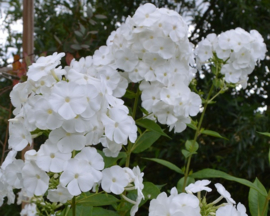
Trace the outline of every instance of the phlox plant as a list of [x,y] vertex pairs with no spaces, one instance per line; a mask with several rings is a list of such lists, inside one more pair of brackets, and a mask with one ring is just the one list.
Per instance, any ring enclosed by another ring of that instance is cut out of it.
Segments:
[[[217,132],[203,129],[202,124],[207,107],[220,94],[239,85],[246,88],[248,77],[260,60],[264,59],[267,50],[262,37],[255,29],[249,32],[239,28],[219,34],[210,34],[195,47],[188,41],[188,27],[181,16],[174,11],[164,8],[158,8],[148,3],[139,7],[133,16],[128,18],[118,29],[110,34],[105,45],[96,50],[94,55],[72,61],[70,66],[62,67],[60,63],[65,54],[60,53],[38,58],[36,62],[29,67],[27,74],[27,81],[17,84],[13,89],[10,95],[14,110],[14,118],[9,120],[9,152],[0,170],[0,205],[6,196],[9,204],[15,202],[14,189],[19,189],[16,204],[26,203],[20,215],[53,215],[57,216],[72,215],[135,215],[139,208],[149,200],[149,216],[226,216],[247,216],[246,207],[233,199],[228,191],[219,182],[214,185],[220,196],[210,202],[206,195],[212,191],[208,178],[223,178],[234,181],[250,187],[250,214],[263,216],[267,214],[269,197],[263,185],[257,179],[254,183],[227,174],[218,170],[206,169],[190,174],[190,164],[192,157],[200,149],[196,140],[202,134],[223,138]],[[145,152],[160,136],[169,136],[162,130],[160,125],[166,126],[175,133],[183,132],[187,126],[194,129],[194,139],[186,141],[182,154],[186,159],[184,170],[165,160],[155,158],[149,159],[167,167],[184,176],[180,181],[180,186],[172,188],[169,196],[153,183],[143,181],[144,174],[139,166],[130,167],[130,159],[133,153]],[[206,98],[196,90],[195,74],[203,65],[207,65],[213,74],[213,79]],[[42,135],[46,138],[39,148],[26,151],[25,160],[17,159],[17,153],[32,143],[32,139]],[[128,107],[123,98],[133,99],[132,107]],[[264,201],[263,205],[252,201],[259,199]],[[195,120],[200,111],[200,118]]]

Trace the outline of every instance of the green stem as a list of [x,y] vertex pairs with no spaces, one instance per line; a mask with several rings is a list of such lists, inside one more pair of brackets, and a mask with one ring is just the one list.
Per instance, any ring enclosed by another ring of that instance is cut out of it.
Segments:
[[72,215],[75,216],[76,216],[76,199],[74,196],[72,199]]
[[[208,94],[204,107],[202,114],[200,118],[199,123],[196,130],[194,138],[192,143],[195,144],[196,141],[199,135],[201,130],[201,126],[205,113],[210,98],[214,87],[213,83]],[[189,174],[189,170],[192,156],[191,154],[188,158],[187,166],[185,171],[184,182],[182,189],[183,193],[185,191],[186,183],[187,183],[187,179]]]
[[264,205],[263,211],[262,212],[262,216],[264,216],[266,210],[269,202],[270,196],[270,191],[269,189],[268,196],[266,198]]
[[[137,108],[138,106],[138,104],[140,93],[139,87],[138,86],[135,98],[134,105],[133,103],[132,117],[134,120],[135,122]],[[129,140],[127,148],[127,156],[125,166],[128,167],[129,167],[130,161],[130,157],[132,150],[132,144]]]

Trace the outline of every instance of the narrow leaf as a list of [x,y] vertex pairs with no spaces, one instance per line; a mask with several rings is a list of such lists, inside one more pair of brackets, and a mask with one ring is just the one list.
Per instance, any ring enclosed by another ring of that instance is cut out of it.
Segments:
[[134,150],[133,151],[134,153],[138,153],[142,152],[147,149],[157,141],[161,135],[158,133],[154,131],[148,131],[144,133],[136,140],[136,141],[133,147]]
[[98,153],[103,157],[105,165],[105,168],[110,167],[114,165],[116,165],[116,164],[118,160],[126,157],[127,156],[125,152],[120,152],[117,157],[109,157],[105,156],[105,155],[102,151],[98,150]]
[[151,161],[153,161],[167,167],[172,170],[178,173],[183,174],[185,173],[178,167],[172,163],[162,159],[152,158],[144,158]]
[[[265,214],[262,214],[264,209],[265,202],[267,201],[267,197],[266,197],[262,195],[257,191],[252,188],[250,188],[248,199],[249,203],[249,208],[252,216],[258,216],[258,212],[260,212],[260,216],[267,216],[268,208],[268,203],[264,213]],[[259,188],[266,193],[267,193],[266,189],[265,188],[260,181],[256,178],[254,182],[254,186],[255,185]]]
[[163,131],[159,125],[153,121],[149,119],[140,119],[136,121],[136,124],[147,129],[152,130],[150,131],[155,131],[161,134],[162,135],[167,137],[171,139],[167,134],[163,132]]
[[222,136],[217,132],[210,130],[204,130],[200,133],[215,137],[221,138],[227,140],[228,140],[228,139]]
[[106,19],[107,17],[106,16],[101,14],[98,14],[94,16],[98,19]]
[[256,186],[256,185],[249,181],[245,179],[235,177],[228,174],[224,172],[218,170],[212,169],[204,169],[190,175],[190,177],[192,177],[196,179],[213,178],[222,178],[227,180],[234,181],[247,186],[254,189],[260,193],[264,196],[267,196],[267,193]]
[[268,132],[256,132],[262,135],[270,137],[270,133]]

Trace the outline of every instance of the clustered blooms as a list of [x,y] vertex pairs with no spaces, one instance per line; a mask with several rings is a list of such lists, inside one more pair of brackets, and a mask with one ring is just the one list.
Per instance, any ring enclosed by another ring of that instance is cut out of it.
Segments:
[[241,28],[238,28],[224,32],[217,36],[217,35],[213,33],[208,35],[205,39],[200,42],[199,43],[195,51],[198,65],[200,65],[213,60],[213,55],[215,55],[224,62],[220,72],[225,76],[224,78],[227,83],[237,83],[241,84],[244,88],[247,86],[248,76],[254,69],[256,65],[259,61],[264,59],[267,49],[263,39],[260,33],[255,30],[251,30],[250,33],[247,32]]
[[[211,192],[213,190],[207,186],[211,182],[208,180],[200,180],[191,184],[185,188],[187,193],[178,193],[176,188],[171,188],[171,195],[168,197],[165,191],[158,195],[156,199],[151,200],[149,210],[149,216],[156,216],[171,215],[180,216],[184,215],[193,216],[209,215],[224,216],[247,216],[246,212],[246,208],[240,202],[235,208],[235,201],[231,197],[230,193],[219,183],[215,184],[216,189],[221,196],[217,199],[211,203],[207,204],[205,197],[201,199],[201,191]],[[223,203],[216,206],[215,205],[223,199],[226,199],[227,203]],[[192,193],[198,193],[197,197]]]
[[[95,66],[95,61],[92,57],[82,58],[78,61],[72,61],[70,67],[63,68],[59,66],[63,53],[55,54],[51,56],[42,57],[29,67],[28,78],[26,82],[17,84],[11,93],[11,99],[15,108],[14,112],[15,118],[10,120],[9,131],[10,131],[9,146],[11,150],[1,168],[0,185],[1,203],[6,195],[10,203],[14,203],[13,188],[22,189],[28,197],[41,196],[47,193],[47,198],[52,202],[64,203],[83,192],[95,190],[99,184],[105,192],[117,194],[123,193],[125,189],[135,185],[135,189],[139,191],[138,196],[139,202],[143,198],[142,193],[143,186],[142,177],[138,167],[133,169],[116,166],[104,169],[104,159],[94,146],[101,142],[104,154],[109,157],[117,157],[122,145],[126,145],[129,141],[134,143],[137,137],[137,128],[133,119],[129,114],[128,109],[120,98],[125,93],[128,82],[112,66]],[[47,134],[48,138],[40,147],[38,151],[32,150],[26,152],[24,161],[16,158],[17,152],[22,150],[32,142],[32,138],[41,134]],[[138,202],[133,201],[136,207]]]
[[98,59],[102,65],[112,64],[116,68],[122,71],[121,76],[126,77],[129,82],[140,83],[142,106],[148,113],[149,117],[153,116],[162,124],[168,125],[171,131],[173,128],[175,132],[181,132],[186,128],[186,124],[191,122],[190,117],[198,114],[201,103],[201,98],[188,87],[196,70],[189,66],[194,64],[193,46],[188,39],[188,27],[181,16],[177,12],[164,8],[158,9],[153,5],[148,3],[138,8],[133,17],[128,17],[124,23],[116,31],[112,32],[107,41],[107,46],[103,46],[95,52],[93,59]]
[[[123,146],[129,142],[134,143],[137,138],[137,127],[122,99],[130,82],[138,83],[141,93],[142,107],[147,111],[146,118],[153,117],[176,132],[182,132],[190,121],[190,116],[196,116],[201,105],[201,97],[190,90],[189,85],[195,72],[190,66],[194,64],[193,47],[188,38],[188,27],[179,14],[174,11],[164,8],[159,9],[151,4],[145,4],[137,9],[133,17],[128,17],[125,23],[108,37],[107,46],[102,46],[91,56],[72,61],[70,66],[63,68],[59,66],[64,53],[55,53],[51,56],[41,57],[29,68],[27,81],[16,85],[10,95],[14,110],[15,118],[9,120],[9,147],[10,151],[0,169],[0,206],[2,205],[4,197],[8,197],[8,204],[15,202],[14,188],[21,189],[17,202],[39,199],[45,194],[51,203],[65,203],[72,198],[90,190],[97,191],[100,186],[105,192],[120,195],[133,205],[130,215],[134,216],[143,197],[143,174],[138,166],[131,169],[118,166],[106,167],[102,155],[94,146],[100,143],[103,147],[103,154],[108,157],[117,157]],[[212,58],[213,53],[225,62],[221,70],[227,82],[245,82],[259,59],[263,59],[266,49],[260,34],[253,29],[250,34],[239,28],[223,33],[219,36],[211,34],[196,47],[198,62],[205,62]],[[186,188],[187,193],[178,194],[176,189],[172,189],[170,197],[162,193],[150,203],[150,216],[161,215],[200,215],[201,201],[192,194],[202,190],[211,191],[203,182],[198,182]],[[230,203],[217,209],[216,216],[222,216],[229,212],[239,212],[245,216],[245,208],[240,204],[235,208],[228,192],[220,185],[216,184],[217,191]],[[32,139],[42,134],[48,137],[37,151],[31,149],[25,153],[25,161],[16,158],[17,153],[32,143]],[[20,215],[36,215],[36,204],[28,204]],[[122,192],[137,189],[136,201],[130,199]]]

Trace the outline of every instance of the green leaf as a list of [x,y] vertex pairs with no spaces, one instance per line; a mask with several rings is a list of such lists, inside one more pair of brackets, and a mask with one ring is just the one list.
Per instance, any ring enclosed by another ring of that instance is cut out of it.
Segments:
[[76,205],[81,206],[101,206],[110,205],[118,202],[119,200],[115,197],[113,195],[107,194],[98,194],[86,192],[87,193],[82,194],[79,198],[76,199]]
[[[183,187],[184,183],[184,178],[186,177],[182,177],[178,182],[177,185],[177,189],[179,193],[182,192]],[[191,177],[187,177],[186,186],[188,186],[190,184],[195,182],[195,179]]]
[[267,192],[266,194],[265,191],[261,190],[261,189],[251,182],[245,179],[235,177],[228,174],[224,172],[213,169],[204,169],[190,175],[190,177],[192,177],[196,179],[213,178],[222,178],[227,180],[234,181],[247,186],[254,189],[259,192],[264,196],[267,196]]
[[192,120],[190,124],[187,124],[188,127],[196,131],[197,129],[197,122],[196,122]]
[[91,216],[119,216],[119,214],[117,212],[109,210],[99,207],[94,207],[92,211],[92,212]]
[[161,135],[158,133],[154,131],[148,131],[144,133],[138,138],[133,146],[133,149],[135,150],[131,150],[135,153],[138,153],[142,152],[150,147],[156,140],[158,140]]
[[182,149],[181,151],[185,158],[187,158],[191,155],[194,154],[190,152],[185,149]]
[[178,167],[172,163],[162,159],[152,158],[144,158],[151,161],[153,161],[167,167],[172,170],[178,173],[183,174],[185,173]]
[[227,140],[228,140],[228,139],[222,136],[217,132],[210,130],[204,130],[200,133],[215,137],[221,138]]
[[[92,212],[93,208],[92,206],[76,206],[76,216],[92,216]],[[69,209],[67,216],[73,216],[73,214],[72,209]]]
[[94,16],[98,19],[106,19],[107,17],[106,16],[101,14],[98,14]]
[[145,199],[141,201],[140,206],[144,205],[143,204],[147,202],[147,200],[151,199],[155,199],[160,193],[160,191],[158,187],[152,183],[150,182],[144,182],[144,187],[142,192],[143,192]]
[[171,139],[167,134],[163,132],[163,131],[159,125],[153,121],[149,119],[140,119],[136,121],[136,124],[151,131],[154,131],[158,133]]
[[79,37],[83,37],[83,35],[79,30],[78,32],[77,30],[73,32]]
[[262,135],[270,137],[270,133],[268,132],[256,132]]
[[102,151],[98,150],[98,153],[101,154],[104,160],[105,164],[105,168],[110,167],[114,165],[116,165],[116,164],[118,160],[126,157],[127,156],[125,152],[120,152],[117,157],[106,157],[104,153]]
[[[268,202],[267,199],[268,198],[264,196],[257,191],[252,188],[250,188],[248,199],[249,203],[249,208],[252,216],[259,216],[257,215],[263,216],[267,216],[268,208],[268,203],[266,208],[264,214],[262,214],[263,212],[264,206],[266,201]],[[267,192],[265,188],[259,180],[259,179],[256,178],[254,182],[254,186],[255,185],[267,194]]]
[[199,146],[197,142],[193,140],[187,140],[185,144],[186,149],[191,153],[194,153],[198,150]]
[[82,47],[78,44],[73,44],[72,43],[71,48],[75,50],[80,50],[81,48]]

